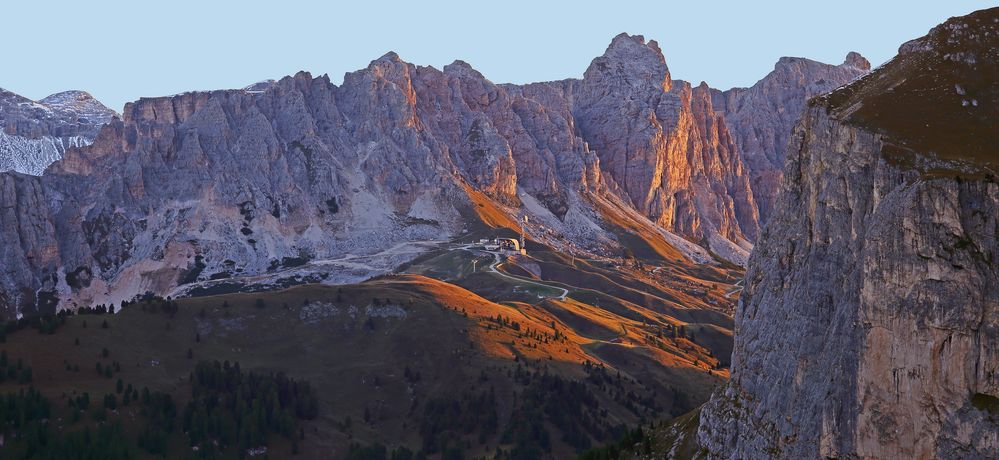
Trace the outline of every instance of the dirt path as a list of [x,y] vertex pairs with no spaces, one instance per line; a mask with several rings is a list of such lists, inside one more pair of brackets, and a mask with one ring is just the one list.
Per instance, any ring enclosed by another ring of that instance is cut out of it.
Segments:
[[734,294],[741,292],[744,288],[742,284],[744,281],[744,279],[740,279],[739,281],[735,283],[735,289],[730,292],[726,293],[724,297],[729,298]]

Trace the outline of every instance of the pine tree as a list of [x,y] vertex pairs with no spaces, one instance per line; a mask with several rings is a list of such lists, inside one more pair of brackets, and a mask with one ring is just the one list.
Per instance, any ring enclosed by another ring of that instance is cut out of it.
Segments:
[[32,368],[29,366],[22,370],[18,378],[18,383],[23,385],[32,382]]

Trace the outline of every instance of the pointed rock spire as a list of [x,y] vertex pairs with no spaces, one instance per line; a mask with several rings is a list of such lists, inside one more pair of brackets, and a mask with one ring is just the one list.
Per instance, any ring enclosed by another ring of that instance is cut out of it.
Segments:
[[868,71],[871,69],[871,65],[869,61],[864,57],[860,54],[854,51],[850,51],[842,64],[852,66],[861,70]]
[[661,50],[657,42],[653,40],[646,42],[643,36],[621,33],[613,39],[603,55],[593,60],[584,75],[584,79],[594,81],[622,81],[634,89],[640,89],[652,85],[660,87],[665,91],[669,91],[671,87],[671,80],[669,70]]

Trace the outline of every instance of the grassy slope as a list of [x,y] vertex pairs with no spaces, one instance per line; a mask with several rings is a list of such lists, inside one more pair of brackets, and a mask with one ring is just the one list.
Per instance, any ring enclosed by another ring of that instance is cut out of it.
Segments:
[[[320,418],[305,425],[309,436],[302,446],[304,458],[338,458],[351,440],[420,447],[417,429],[423,404],[429,399],[479,389],[483,373],[496,392],[502,427],[516,402],[517,385],[507,373],[518,364],[542,368],[571,379],[586,378],[581,362],[600,361],[624,375],[625,389],[641,394],[656,394],[666,417],[674,404],[671,388],[678,387],[688,394],[684,403],[705,398],[710,387],[722,380],[677,359],[676,369],[658,366],[671,355],[634,344],[596,344],[544,308],[524,303],[495,303],[453,285],[420,276],[393,276],[341,288],[315,285],[301,286],[278,292],[181,299],[177,315],[147,312],[135,305],[115,316],[72,316],[53,336],[26,329],[10,335],[2,348],[14,359],[21,358],[34,369],[34,385],[52,399],[59,417],[67,419],[64,396],[89,391],[92,401],[113,390],[116,379],[173,394],[182,409],[189,395],[187,376],[199,358],[238,361],[245,370],[280,371],[312,382],[321,397]],[[599,394],[610,424],[636,424],[640,418],[615,400],[610,391]],[[377,298],[379,304],[395,305],[405,311],[405,318],[369,318],[364,309]],[[338,315],[312,321],[302,308],[307,304],[330,303],[339,307]],[[545,343],[522,334],[528,329],[545,334],[554,334],[553,321],[567,341]],[[94,371],[98,360],[105,365],[118,361],[123,369],[109,380]],[[500,315],[519,323],[521,331],[499,327],[490,319]],[[134,405],[110,417],[128,422],[138,417]],[[422,373],[420,381],[411,385],[402,375],[407,366]],[[495,435],[480,447],[473,440],[471,452],[485,452],[496,447]],[[290,452],[289,443],[277,437],[271,447],[273,453]],[[555,452],[570,456],[573,451],[555,435]],[[184,441],[179,432],[173,439],[174,452],[183,451]],[[354,427],[344,432],[337,425],[350,416]],[[0,393],[17,389],[10,381],[0,386]],[[65,362],[79,366],[80,372],[66,371]],[[103,347],[111,350],[108,358],[100,358]],[[352,317],[348,311],[350,305],[360,306]],[[258,297],[264,301],[264,308],[255,306]],[[195,359],[186,357],[190,347]],[[99,327],[106,319],[109,328]]]

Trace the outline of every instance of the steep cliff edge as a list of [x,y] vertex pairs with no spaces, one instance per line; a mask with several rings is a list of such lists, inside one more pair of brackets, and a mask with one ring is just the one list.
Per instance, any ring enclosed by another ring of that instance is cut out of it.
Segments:
[[999,8],[949,20],[924,37],[903,45],[895,59],[859,81],[812,102],[794,131],[783,185],[773,215],[750,259],[745,292],[736,314],[736,331],[731,382],[702,409],[698,439],[708,457],[725,458],[993,458],[999,455],[999,190],[996,180],[998,95],[995,83],[999,77]]

